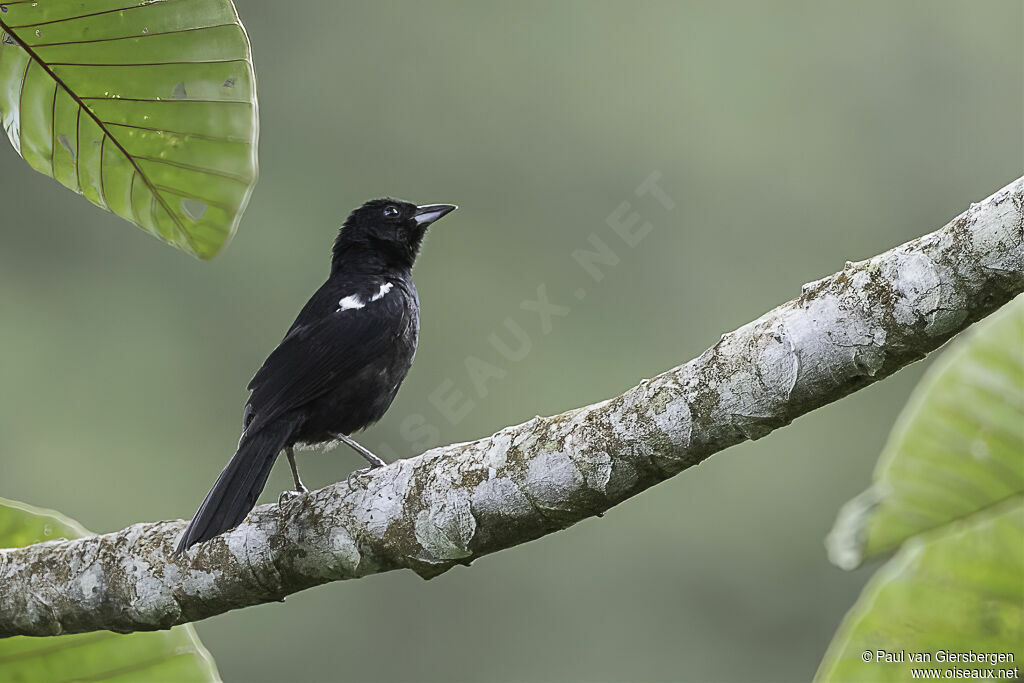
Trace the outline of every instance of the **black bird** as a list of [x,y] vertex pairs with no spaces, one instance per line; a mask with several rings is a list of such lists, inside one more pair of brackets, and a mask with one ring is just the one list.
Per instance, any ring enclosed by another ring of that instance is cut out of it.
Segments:
[[371,200],[348,216],[335,241],[330,276],[305,305],[277,348],[272,352],[247,387],[252,392],[243,412],[243,429],[238,448],[210,490],[177,546],[178,553],[237,526],[254,506],[282,449],[288,458],[297,492],[306,492],[295,466],[293,447],[312,446],[340,440],[359,452],[374,468],[387,464],[348,436],[378,421],[390,406],[410,367],[417,346],[420,301],[410,273],[428,226],[458,207],[448,204],[418,206],[397,199]]

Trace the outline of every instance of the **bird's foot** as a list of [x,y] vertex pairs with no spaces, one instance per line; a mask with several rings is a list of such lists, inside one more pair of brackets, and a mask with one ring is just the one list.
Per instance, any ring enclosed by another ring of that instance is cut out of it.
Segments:
[[354,487],[353,482],[353,478],[360,482],[362,487],[365,488],[366,476],[375,470],[383,466],[384,465],[371,465],[373,466],[356,469],[352,471],[348,476],[346,480],[350,488]]
[[279,496],[278,503],[280,505],[291,502],[304,496],[309,493],[308,489],[303,485],[301,489],[293,490],[283,490]]

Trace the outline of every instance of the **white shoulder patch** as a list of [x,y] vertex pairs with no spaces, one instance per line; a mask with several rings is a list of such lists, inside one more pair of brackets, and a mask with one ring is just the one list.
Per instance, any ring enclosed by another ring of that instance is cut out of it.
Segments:
[[[367,305],[357,293],[343,298],[338,302],[338,308],[336,312],[363,308]],[[395,285],[391,282],[386,282],[379,286],[378,291],[371,296],[370,302],[377,301],[384,297]]]
[[376,301],[384,297],[393,287],[393,283],[389,282],[385,282],[385,283],[381,285],[377,293],[372,296],[371,301]]
[[339,307],[337,312],[353,309],[362,309],[365,305],[358,295],[350,295],[343,298],[339,301]]

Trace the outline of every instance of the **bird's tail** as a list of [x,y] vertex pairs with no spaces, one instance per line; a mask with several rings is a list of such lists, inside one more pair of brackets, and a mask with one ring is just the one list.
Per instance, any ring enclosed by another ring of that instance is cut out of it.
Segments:
[[225,467],[202,503],[178,544],[175,552],[180,554],[195,544],[206,541],[238,525],[253,508],[266,483],[276,458],[287,442],[295,427],[295,422],[282,422],[267,426],[252,435],[243,434],[236,452]]

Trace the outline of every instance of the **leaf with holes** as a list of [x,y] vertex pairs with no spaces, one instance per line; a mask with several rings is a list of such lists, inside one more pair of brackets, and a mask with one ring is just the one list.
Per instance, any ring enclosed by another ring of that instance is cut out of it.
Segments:
[[231,0],[147,0],[133,4],[120,0],[0,0],[0,120],[14,147],[32,167],[154,235],[201,258],[211,258],[233,236],[256,179],[258,122],[255,82],[248,40]]
[[[0,681],[29,681],[41,683],[52,681],[163,681],[217,683],[220,678],[211,656],[200,642],[192,626],[187,625],[160,632],[123,634],[103,632],[56,636],[44,638],[16,637],[0,639]],[[62,537],[73,538],[91,534],[83,526],[59,513],[0,498],[0,547],[19,547]],[[82,588],[88,590],[89,575],[85,572]]]

